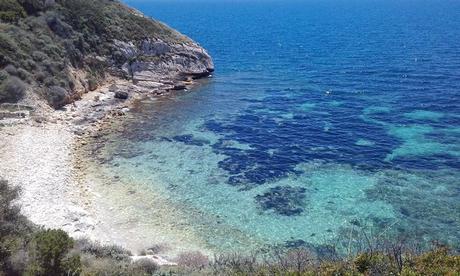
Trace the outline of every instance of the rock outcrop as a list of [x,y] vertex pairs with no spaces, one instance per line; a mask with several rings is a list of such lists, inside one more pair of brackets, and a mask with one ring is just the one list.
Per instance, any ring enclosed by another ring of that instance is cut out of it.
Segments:
[[192,40],[167,26],[127,6],[120,1],[110,0],[57,0],[53,1],[37,0],[8,0],[9,5],[0,5],[0,22],[2,29],[0,37],[0,102],[20,103],[26,98],[30,98],[31,93],[46,101],[49,106],[58,109],[81,98],[84,93],[95,90],[116,77],[123,81],[129,80],[140,88],[131,88],[140,93],[177,90],[183,89],[194,79],[209,76],[214,69],[212,59],[205,50]]
[[118,68],[115,66],[114,70],[121,69],[124,75],[130,77],[134,82],[151,81],[158,81],[185,80],[188,78],[199,78],[209,76],[214,70],[214,65],[212,59],[206,51],[198,45],[191,41],[180,43],[167,43],[158,39],[146,39],[137,46],[131,42],[115,41],[116,48],[123,54],[123,57],[126,61]]

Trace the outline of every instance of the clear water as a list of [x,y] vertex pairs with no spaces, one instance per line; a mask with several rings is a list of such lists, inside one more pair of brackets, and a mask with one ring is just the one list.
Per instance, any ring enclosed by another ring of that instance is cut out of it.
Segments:
[[374,236],[388,235],[412,237],[422,241],[439,240],[458,247],[460,238],[460,1],[455,1],[238,1],[192,1],[126,1],[133,6],[190,36],[207,48],[214,59],[217,71],[214,76],[195,91],[141,103],[119,125],[119,129],[99,154],[108,160],[102,167],[109,173],[121,175],[125,185],[142,182],[146,193],[159,193],[188,219],[176,218],[185,231],[194,232],[208,249],[216,251],[255,249],[269,245],[310,245],[316,248],[332,244],[339,246],[350,242],[350,233],[365,231]]

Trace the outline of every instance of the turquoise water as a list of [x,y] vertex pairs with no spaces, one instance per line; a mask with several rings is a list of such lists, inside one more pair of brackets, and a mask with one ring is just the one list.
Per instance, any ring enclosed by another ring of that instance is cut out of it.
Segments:
[[184,230],[196,233],[209,249],[217,251],[255,249],[271,245],[308,245],[323,253],[331,244],[339,249],[358,242],[362,233],[375,237],[406,237],[426,242],[438,240],[458,247],[460,239],[460,35],[460,3],[456,1],[363,1],[243,1],[239,2],[215,1],[126,1],[132,5],[192,37],[209,50],[216,63],[215,75],[196,90],[141,103],[120,124],[120,131],[113,135],[104,149],[105,169],[131,178],[124,185],[134,181],[145,184],[145,193],[158,191],[190,220],[183,221]]

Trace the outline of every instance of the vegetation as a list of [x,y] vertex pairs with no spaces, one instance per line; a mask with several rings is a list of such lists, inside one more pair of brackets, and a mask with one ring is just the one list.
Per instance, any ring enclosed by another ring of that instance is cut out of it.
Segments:
[[0,275],[152,275],[158,268],[154,263],[147,261],[131,263],[130,252],[116,246],[104,246],[84,240],[76,241],[68,236],[64,231],[60,230],[41,229],[33,225],[21,214],[18,206],[14,204],[19,194],[19,190],[8,185],[6,181],[0,180]]
[[80,256],[76,254],[74,255],[70,255],[70,251],[73,247],[74,242],[63,230],[43,230],[36,233],[29,243],[28,253],[29,261],[25,272],[29,275],[54,275],[75,274],[81,272]]
[[[8,101],[17,102],[23,97],[26,86],[30,86],[54,107],[59,108],[65,104],[78,98],[81,91],[77,91],[77,82],[80,82],[74,73],[76,69],[85,72],[88,78],[82,83],[88,90],[94,90],[105,77],[105,72],[113,66],[122,64],[126,61],[115,45],[115,41],[131,42],[137,44],[148,38],[157,38],[169,42],[183,41],[187,38],[162,24],[144,16],[117,1],[111,0],[0,0],[0,103]],[[24,89],[16,90],[8,86],[13,82],[18,85],[18,78],[24,83]]]
[[293,248],[279,248],[254,255],[231,254],[219,255],[210,260],[199,252],[181,253],[176,260],[177,266],[159,268],[151,259],[142,259],[136,262],[131,262],[131,253],[117,246],[100,245],[86,240],[74,240],[61,230],[46,230],[35,227],[20,214],[20,209],[14,203],[19,194],[19,189],[8,186],[7,181],[0,181],[0,275],[399,275],[404,276],[441,275],[460,276],[460,256],[452,253],[447,247],[436,244],[429,250],[421,251],[402,242],[388,243],[376,250],[374,245],[352,257],[340,258],[336,255],[319,256],[303,245]]
[[6,22],[16,22],[20,19],[26,16],[25,12],[23,8],[17,1],[13,0],[3,0],[1,1],[0,2],[0,20]]
[[0,274],[11,274],[11,272],[15,270],[14,265],[15,254],[18,254],[25,246],[33,230],[32,225],[20,213],[20,209],[12,203],[19,196],[19,190],[8,186],[7,182],[0,179]]
[[6,76],[6,73],[4,76],[0,76],[1,81],[3,77],[4,78],[1,85],[0,86],[0,102],[8,102],[8,103],[12,102],[16,102],[21,99],[24,95],[25,94],[26,86],[22,80],[14,76]]

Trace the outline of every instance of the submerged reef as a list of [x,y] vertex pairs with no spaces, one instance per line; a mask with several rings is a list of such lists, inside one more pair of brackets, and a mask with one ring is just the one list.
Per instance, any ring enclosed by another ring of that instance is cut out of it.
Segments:
[[[460,221],[458,215],[460,212],[460,207],[458,200],[460,193],[456,176],[445,171],[435,172],[431,172],[430,174],[416,173],[411,174],[398,171],[387,171],[380,177],[376,186],[365,191],[368,199],[372,201],[381,200],[391,204],[397,215],[397,220],[389,230],[396,236],[403,236],[417,237],[421,239],[437,240],[445,243],[454,245],[456,251],[460,249],[458,246],[460,242],[457,231],[460,227]],[[390,223],[374,220],[375,223],[380,224],[380,229],[389,228]],[[434,187],[432,183],[440,183]]]
[[258,204],[263,211],[271,210],[278,214],[288,216],[298,215],[304,212],[305,203],[306,195],[306,189],[301,187],[280,186],[269,189],[271,190],[261,195],[256,196],[255,199]]

